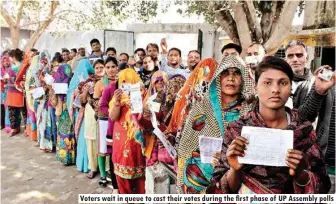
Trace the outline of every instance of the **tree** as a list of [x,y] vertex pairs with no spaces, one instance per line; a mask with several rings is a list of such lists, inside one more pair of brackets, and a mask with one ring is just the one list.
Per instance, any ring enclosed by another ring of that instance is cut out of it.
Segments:
[[[335,1],[314,1],[260,1],[213,1],[205,3],[198,1],[185,1],[176,3],[181,5],[188,4],[187,9],[183,10],[179,10],[180,13],[186,15],[196,14],[204,16],[208,23],[215,25],[222,28],[233,42],[242,46],[244,51],[253,41],[262,43],[269,54],[273,54],[280,48],[282,43],[290,34],[292,26],[292,20],[298,10],[301,14],[306,6],[309,11],[305,13],[305,17],[310,16],[310,28],[319,28],[323,25],[334,27],[335,23]],[[310,14],[315,13],[315,15]]]
[[[16,15],[15,16],[11,15],[10,14],[7,9],[6,10],[2,2],[0,5],[1,13],[3,17],[7,23],[9,27],[12,41],[12,47],[14,48],[18,48],[19,44],[20,28],[21,30],[22,25],[20,24],[24,13],[24,7],[28,8],[32,8],[36,7],[38,2],[30,2],[22,1],[22,0],[18,2],[17,11]],[[57,1],[52,1],[49,8],[49,12],[46,19],[42,22],[34,32],[26,46],[27,49],[32,48],[40,36],[46,29],[53,20],[55,18],[54,14],[56,9],[59,4]]]

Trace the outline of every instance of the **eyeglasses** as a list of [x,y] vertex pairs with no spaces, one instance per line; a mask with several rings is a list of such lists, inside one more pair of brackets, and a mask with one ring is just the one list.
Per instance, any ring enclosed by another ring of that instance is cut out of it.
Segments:
[[293,54],[289,54],[288,53],[287,58],[293,58],[294,56],[295,55],[297,58],[301,58],[305,55],[302,53],[293,53]]

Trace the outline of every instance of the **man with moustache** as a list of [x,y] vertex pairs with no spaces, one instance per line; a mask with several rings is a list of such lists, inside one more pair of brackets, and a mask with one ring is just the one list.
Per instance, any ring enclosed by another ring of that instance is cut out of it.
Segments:
[[186,69],[188,69],[192,72],[200,61],[201,61],[201,57],[200,53],[196,50],[191,50],[188,54],[187,66]]

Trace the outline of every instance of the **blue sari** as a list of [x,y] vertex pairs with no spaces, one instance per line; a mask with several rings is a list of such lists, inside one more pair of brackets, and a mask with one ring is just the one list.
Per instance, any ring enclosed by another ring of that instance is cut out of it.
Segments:
[[[71,104],[71,99],[72,95],[82,81],[87,79],[88,78],[90,74],[94,74],[94,70],[89,60],[85,59],[81,59],[75,71],[72,79],[70,82],[69,88],[67,96],[67,101],[68,107],[73,107],[73,104]],[[78,137],[77,140],[77,145],[76,154],[77,152],[76,164],[77,170],[86,173],[89,171],[89,164],[87,152],[87,146],[84,133],[84,120],[81,121]],[[74,108],[74,118],[73,125],[75,126],[76,121],[79,119],[79,110],[78,108]]]

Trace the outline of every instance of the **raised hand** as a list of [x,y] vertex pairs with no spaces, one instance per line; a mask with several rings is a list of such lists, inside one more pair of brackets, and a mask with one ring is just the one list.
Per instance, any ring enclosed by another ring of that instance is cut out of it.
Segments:
[[167,54],[167,43],[165,38],[163,38],[162,40],[161,38],[160,46],[162,50],[162,54]]
[[335,71],[333,74],[330,81],[327,81],[318,77],[318,74],[323,71],[323,69],[333,70],[331,69],[333,68],[327,65],[325,65],[320,67],[314,72],[315,78],[315,85],[316,91],[320,94],[325,94],[335,83]]

